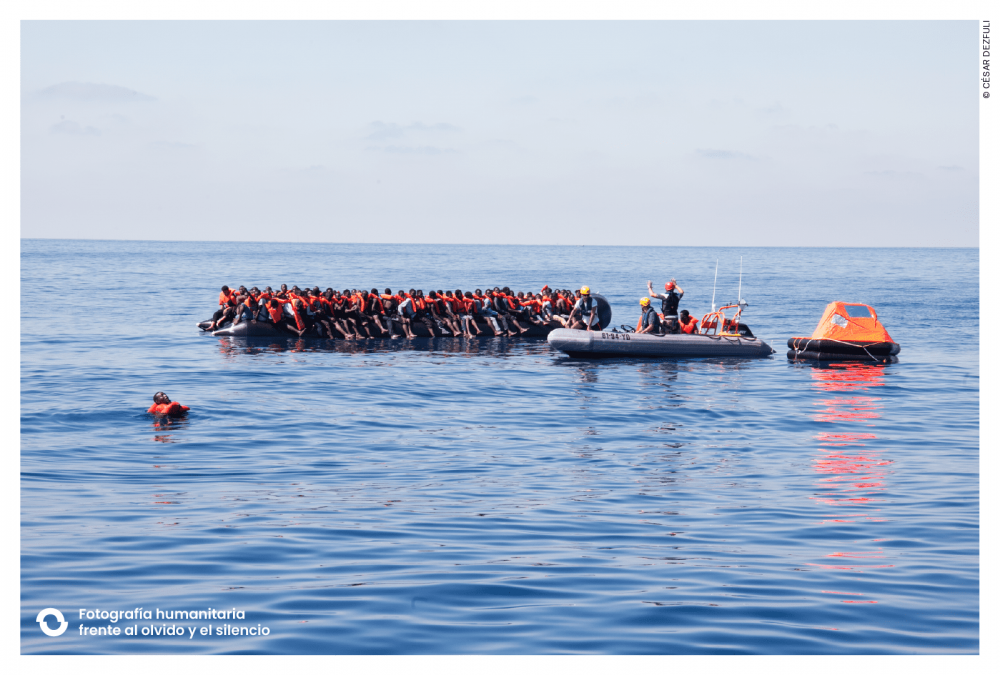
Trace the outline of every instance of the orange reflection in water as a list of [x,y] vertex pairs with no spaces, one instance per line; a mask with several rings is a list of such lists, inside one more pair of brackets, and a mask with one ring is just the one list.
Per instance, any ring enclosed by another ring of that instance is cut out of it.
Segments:
[[[839,426],[814,436],[819,443],[819,452],[813,461],[814,471],[821,476],[815,484],[820,488],[811,498],[831,511],[820,523],[838,526],[867,522],[881,522],[886,519],[876,516],[882,499],[880,493],[886,489],[886,480],[892,461],[883,457],[881,451],[868,447],[868,442],[877,440],[877,434],[852,430],[859,422],[868,427],[876,426],[871,422],[881,417],[882,398],[870,395],[872,388],[884,386],[884,367],[869,364],[851,363],[830,365],[812,370],[813,384],[821,393],[830,395],[820,401],[821,408],[812,416],[815,421]],[[878,549],[861,551],[835,551],[824,555],[838,562],[807,564],[820,568],[862,573],[869,569],[894,567],[890,564],[877,562],[885,559],[885,551]],[[878,604],[878,600],[842,599],[845,604]],[[822,590],[828,594],[860,596],[865,594],[846,591]]]

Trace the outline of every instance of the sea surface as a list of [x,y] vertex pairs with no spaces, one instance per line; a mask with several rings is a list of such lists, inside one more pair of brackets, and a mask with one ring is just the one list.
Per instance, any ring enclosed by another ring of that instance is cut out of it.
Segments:
[[[979,252],[974,249],[874,249],[465,246],[208,243],[22,240],[20,289],[21,647],[22,653],[617,654],[934,654],[979,652]],[[575,360],[550,349],[544,340],[447,338],[346,343],[317,340],[234,341],[202,334],[194,324],[211,316],[221,284],[447,289],[509,285],[516,290],[589,285],[610,299],[617,323],[635,324],[648,279],[658,288],[672,276],[685,291],[681,306],[697,316],[709,311],[718,260],[717,304],[737,299],[741,257],[745,321],[777,351],[769,359]],[[786,339],[811,333],[828,301],[868,302],[902,349],[897,364],[823,366],[787,361]],[[192,408],[187,418],[164,425],[145,413],[157,389]],[[35,619],[45,608],[59,609],[69,626],[62,636],[46,636]]]

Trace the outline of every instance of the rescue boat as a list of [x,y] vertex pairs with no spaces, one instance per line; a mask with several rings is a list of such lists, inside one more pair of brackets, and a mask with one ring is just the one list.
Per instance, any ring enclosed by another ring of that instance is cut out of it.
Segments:
[[865,361],[888,362],[894,360],[901,348],[899,344],[895,343],[879,321],[876,311],[869,305],[836,301],[828,305],[811,337],[789,337],[787,358],[791,360],[848,361]]
[[[547,340],[552,347],[576,358],[642,357],[723,357],[757,358],[769,356],[775,352],[767,343],[754,335],[748,326],[739,320],[744,303],[725,306],[704,316],[700,321],[701,332],[659,335],[636,333],[631,327],[621,326],[622,330],[586,330],[556,329],[549,333]],[[726,319],[724,310],[737,308],[733,319]]]

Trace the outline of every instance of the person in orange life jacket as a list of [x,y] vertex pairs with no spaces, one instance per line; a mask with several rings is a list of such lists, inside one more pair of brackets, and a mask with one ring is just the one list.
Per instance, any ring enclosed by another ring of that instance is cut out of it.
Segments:
[[323,296],[318,293],[318,288],[314,288],[310,293],[310,301],[309,310],[311,314],[310,318],[312,322],[323,337],[331,338],[335,337],[333,322],[327,311]]
[[219,297],[219,308],[213,315],[211,323],[202,330],[209,331],[215,330],[221,327],[223,323],[232,320],[236,303],[236,293],[226,285],[222,285]]
[[468,291],[464,293],[464,301],[463,305],[464,311],[462,315],[463,327],[466,329],[468,337],[472,337],[472,332],[474,329],[476,337],[481,335],[482,331],[478,326],[476,320],[476,316],[480,314],[481,303],[473,297],[473,293]]
[[597,314],[598,303],[590,296],[590,290],[588,286],[583,286],[579,291],[580,297],[577,301],[571,313],[569,321],[569,327],[573,329],[583,329],[591,331],[595,325],[599,325]]
[[676,284],[675,279],[671,279],[665,286],[665,294],[660,294],[654,293],[652,289],[651,281],[647,282],[649,294],[651,298],[661,299],[661,310],[663,321],[663,328],[665,333],[678,333],[680,329],[678,318],[678,305],[685,292]]
[[[547,323],[547,319],[542,316],[543,301],[541,297],[529,292],[521,304],[526,310],[528,319],[532,324],[541,325]],[[518,293],[519,301],[523,293]]]
[[450,330],[455,336],[462,335],[469,335],[461,328],[462,323],[459,317],[464,307],[464,303],[459,299],[456,298],[451,290],[444,292],[443,297],[439,291],[439,297],[442,301],[443,313],[443,317]]
[[454,296],[453,310],[456,314],[464,335],[469,338],[473,337],[473,329],[477,335],[481,332],[476,324],[474,312],[475,304],[471,299],[466,298],[464,293],[459,289],[455,289]]
[[271,298],[265,306],[268,316],[266,320],[274,326],[280,333],[288,330],[285,324],[286,320],[282,305],[290,301],[278,298]]
[[397,302],[394,296],[390,293],[380,296],[383,312],[382,317],[387,327],[388,334],[391,339],[397,339],[401,337],[405,337],[405,331],[401,328],[402,322],[397,313]]
[[439,307],[441,303],[435,290],[429,290],[425,296],[421,295],[427,315],[427,317],[437,328],[441,336],[446,330],[451,333],[450,329],[442,319],[442,311]]
[[371,332],[370,319],[363,312],[364,302],[360,295],[354,292],[349,289],[345,289],[343,294],[346,298],[345,305],[345,312],[355,328],[359,338],[369,338],[373,337]]
[[526,332],[529,329],[524,327],[517,321],[517,313],[521,310],[509,287],[505,287],[502,291],[496,292],[494,305],[498,313],[517,328],[518,332],[508,331],[511,336]]
[[235,326],[245,320],[255,323],[257,315],[258,308],[256,300],[251,295],[241,295],[238,299],[238,304],[236,308],[233,324]]
[[301,298],[297,297],[285,306],[291,310],[291,318],[286,317],[285,326],[288,330],[300,337],[306,333],[310,326],[307,322],[307,314],[305,304]]
[[391,335],[387,325],[383,321],[385,314],[385,307],[384,302],[377,290],[373,288],[371,291],[362,291],[362,296],[365,302],[365,312],[379,331],[382,336]]
[[399,292],[399,301],[396,310],[408,340],[416,337],[412,330],[412,321],[417,318],[417,312],[414,297],[415,293],[414,289],[410,289],[408,293]]
[[688,334],[698,334],[698,320],[690,316],[688,310],[681,310],[680,315],[681,332]]
[[353,303],[349,291],[345,289],[343,292],[334,291],[331,301],[334,307],[334,317],[342,322],[352,337],[358,339],[362,337],[351,308]]
[[280,290],[274,295],[282,299],[287,299],[288,289],[286,284],[280,284]]
[[486,292],[490,310],[492,310],[501,330],[498,334],[513,335],[517,334],[510,328],[510,317],[502,298],[498,287]]
[[385,335],[387,332],[380,322],[379,317],[382,313],[381,302],[377,294],[371,294],[366,290],[361,290],[357,295],[357,300],[356,305],[358,310],[365,318],[368,322],[367,326],[373,337],[376,336],[374,331],[377,330],[379,335]]
[[651,300],[647,297],[643,297],[640,301],[640,305],[642,309],[642,313],[635,332],[638,334],[660,334],[661,330],[661,323],[658,315],[651,305]]
[[456,334],[450,318],[447,312],[447,306],[444,300],[443,293],[432,290],[427,293],[426,301],[428,308],[432,315],[434,320],[443,335],[445,330],[452,335]]
[[153,397],[153,405],[146,412],[159,416],[180,417],[190,410],[189,406],[184,406],[176,402],[172,402],[168,396],[163,392],[156,392]]
[[539,307],[538,313],[542,321],[546,323],[552,320],[554,315],[554,311],[551,292],[547,290],[542,294],[542,298]]
[[327,288],[319,298],[318,301],[322,305],[325,319],[339,334],[345,338],[352,338],[353,334],[344,319],[338,305],[335,300],[335,291],[331,288]]
[[418,320],[426,326],[432,337],[441,336],[443,333],[435,320],[436,316],[434,307],[434,303],[424,296],[424,292],[418,289],[416,292],[415,304],[418,314]]
[[481,289],[476,289],[473,297],[478,303],[478,308],[479,314],[487,320],[490,327],[493,332],[494,336],[499,335],[501,329],[498,323],[499,314],[493,309],[492,300],[488,290],[485,295]]

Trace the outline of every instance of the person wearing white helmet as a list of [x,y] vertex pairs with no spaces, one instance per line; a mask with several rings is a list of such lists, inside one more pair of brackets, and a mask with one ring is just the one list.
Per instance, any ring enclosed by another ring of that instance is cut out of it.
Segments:
[[678,305],[685,292],[676,284],[676,280],[672,278],[669,282],[665,284],[665,294],[658,294],[653,292],[651,281],[647,282],[649,297],[654,298],[661,299],[661,309],[663,321],[663,329],[665,333],[678,333],[680,329],[678,317]]
[[598,324],[597,303],[591,296],[589,286],[583,286],[580,290],[580,297],[576,302],[571,312],[568,322],[570,329],[584,329],[588,331],[592,330],[594,326]]

